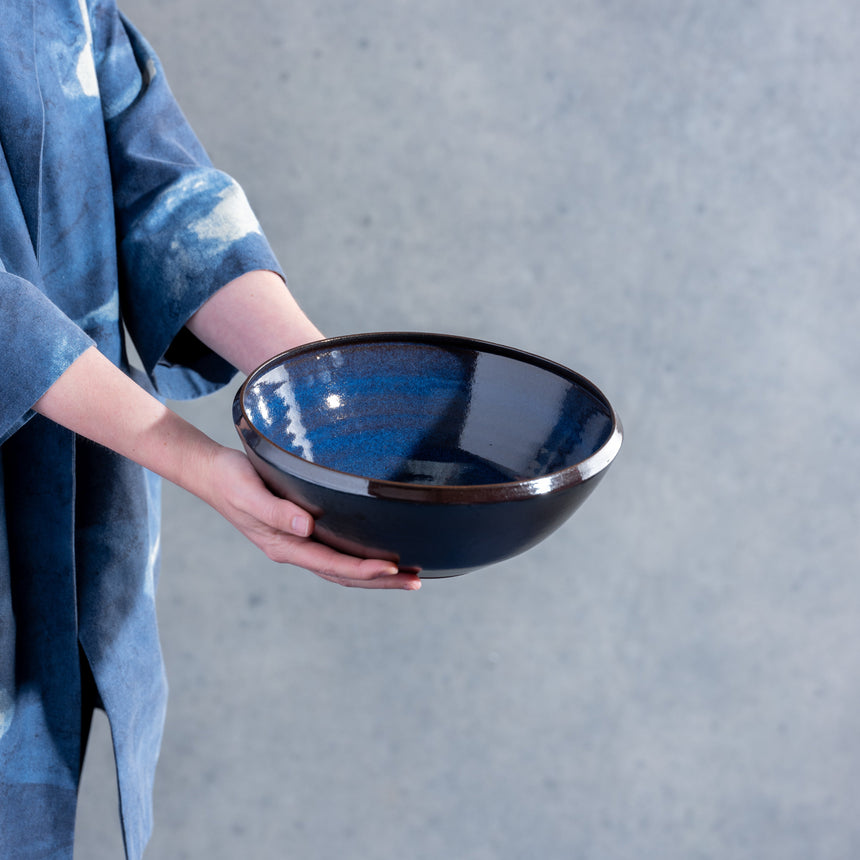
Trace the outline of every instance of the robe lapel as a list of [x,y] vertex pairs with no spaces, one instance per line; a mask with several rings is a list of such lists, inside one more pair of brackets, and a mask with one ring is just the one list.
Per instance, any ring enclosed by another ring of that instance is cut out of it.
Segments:
[[4,4],[0,57],[0,144],[28,231],[33,250],[38,256],[41,189],[41,169],[45,122],[44,109],[39,83],[35,46],[36,33],[35,18],[37,0],[14,0]]

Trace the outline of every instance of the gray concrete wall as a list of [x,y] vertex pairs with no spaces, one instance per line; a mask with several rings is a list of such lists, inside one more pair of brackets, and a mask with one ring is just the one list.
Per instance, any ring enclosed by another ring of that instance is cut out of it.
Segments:
[[[510,860],[731,858],[735,860],[843,860],[860,855],[856,794],[860,780],[860,579],[858,573],[860,182],[860,6],[848,0],[481,2],[133,0],[124,7],[161,53],[173,87],[216,162],[243,182],[304,306],[327,334],[413,328],[467,334],[538,352],[593,377],[615,403],[627,429],[623,453],[599,491],[563,530],[520,559],[457,580],[427,583],[419,594],[371,594],[338,589],[303,572],[270,564],[197,502],[167,487],[160,608],[172,697],[158,782],[151,859]],[[99,724],[82,791],[79,860],[119,857],[106,726]],[[234,444],[229,409],[232,390],[182,409],[218,438]]]

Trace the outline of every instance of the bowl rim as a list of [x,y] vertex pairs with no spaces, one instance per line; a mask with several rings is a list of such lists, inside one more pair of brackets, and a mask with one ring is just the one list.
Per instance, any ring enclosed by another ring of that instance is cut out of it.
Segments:
[[[236,392],[233,403],[234,424],[245,447],[270,465],[280,469],[289,464],[289,475],[309,483],[352,494],[407,501],[476,504],[499,502],[550,494],[581,484],[604,473],[620,450],[623,438],[621,422],[613,406],[603,392],[585,376],[555,361],[517,348],[466,336],[427,332],[391,331],[341,335],[308,342],[273,356],[251,371]],[[444,484],[415,484],[361,476],[309,461],[286,450],[260,431],[251,421],[245,406],[245,394],[258,378],[273,367],[299,355],[361,344],[377,344],[386,342],[425,344],[486,352],[525,362],[561,376],[583,387],[607,408],[612,424],[606,440],[600,448],[584,460],[540,477],[507,482],[466,485]]]

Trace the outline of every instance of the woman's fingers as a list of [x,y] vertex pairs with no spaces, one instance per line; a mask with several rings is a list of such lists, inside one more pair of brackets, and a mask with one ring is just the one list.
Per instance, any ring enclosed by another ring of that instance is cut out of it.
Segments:
[[352,587],[416,590],[421,587],[421,580],[414,572],[402,572],[393,562],[377,559],[361,559],[341,553],[316,541],[285,534],[279,538],[277,548],[268,555],[276,561],[293,564],[304,568],[331,582]]
[[306,569],[325,579],[342,585],[369,588],[396,588],[415,591],[422,583],[416,573],[400,571],[394,562],[377,559],[363,559],[342,553],[311,538],[315,524],[310,514],[299,506],[276,496],[270,492],[245,456],[238,451],[223,448],[214,462],[213,480],[209,484],[209,502],[273,561],[292,564]]

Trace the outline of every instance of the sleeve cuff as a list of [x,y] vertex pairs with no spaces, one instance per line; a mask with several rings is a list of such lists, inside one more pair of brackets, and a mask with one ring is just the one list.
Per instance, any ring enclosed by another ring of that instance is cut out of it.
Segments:
[[210,350],[184,328],[186,321],[217,291],[239,276],[253,270],[268,269],[284,276],[242,190],[231,178],[213,168],[199,168],[189,172],[161,193],[127,232],[122,243],[122,255],[129,288],[124,290],[124,318],[144,367],[160,394],[175,399],[186,399],[213,391],[230,381],[237,370]]
[[0,443],[4,442],[33,416],[32,407],[74,361],[95,342],[64,314],[34,285],[14,275],[0,271],[0,336],[4,345],[0,367],[2,374],[2,397],[0,401]]

